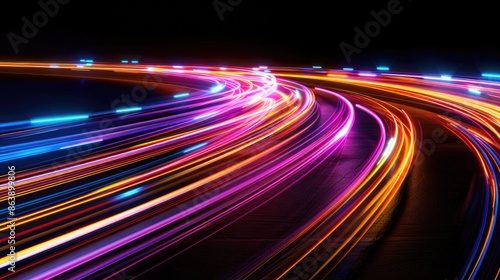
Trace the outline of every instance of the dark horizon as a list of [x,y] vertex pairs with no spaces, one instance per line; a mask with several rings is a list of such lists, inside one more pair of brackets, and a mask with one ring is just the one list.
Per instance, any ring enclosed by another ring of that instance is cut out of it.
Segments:
[[[60,0],[57,11],[43,23],[44,17],[40,17],[40,26],[31,38],[25,38],[22,32],[24,16],[33,24],[33,16],[42,9],[37,0],[26,3],[10,3],[4,11],[2,28],[3,38],[0,45],[0,60],[5,61],[70,61],[82,58],[91,58],[97,61],[115,62],[124,59],[138,59],[146,63],[218,64],[251,66],[257,64],[266,64],[278,66],[311,66],[370,68],[379,65],[386,65],[397,71],[475,75],[479,72],[500,70],[500,43],[495,37],[495,9],[489,4],[477,3],[473,6],[460,3],[431,3],[427,1],[393,0],[375,1],[371,3],[344,2],[336,4],[291,4],[267,3],[263,1],[231,1],[236,5],[231,7],[227,1],[201,1],[197,4],[191,3],[178,3],[103,4],[88,2]],[[364,31],[367,24],[375,19],[372,10],[379,14],[385,26],[381,26],[361,49],[355,43],[355,26]],[[339,46],[343,43],[359,50],[350,54],[350,63]],[[391,4],[395,12],[388,20],[380,10],[388,10]],[[21,40],[17,35],[27,40],[20,42],[14,40]],[[42,4],[53,1],[43,0]],[[216,10],[214,2],[220,10]]]

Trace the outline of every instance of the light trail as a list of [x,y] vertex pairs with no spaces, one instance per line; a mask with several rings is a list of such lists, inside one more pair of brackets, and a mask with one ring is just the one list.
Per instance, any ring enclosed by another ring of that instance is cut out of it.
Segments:
[[[163,89],[180,87],[178,92],[165,90],[163,98],[140,106],[63,116],[8,120],[0,124],[0,163],[29,160],[31,166],[16,176],[16,200],[18,261],[23,264],[15,272],[25,279],[112,277],[106,270],[118,264],[122,270],[136,267],[145,259],[173,250],[202,234],[192,246],[233,223],[222,222],[235,213],[249,213],[299,184],[324,162],[336,156],[350,143],[346,140],[357,125],[358,116],[363,113],[376,123],[379,134],[373,136],[374,148],[343,189],[322,204],[311,206],[311,213],[271,247],[262,249],[254,259],[235,272],[234,278],[325,278],[360,245],[377,220],[392,207],[415,161],[419,135],[412,113],[399,108],[399,101],[413,102],[426,112],[424,117],[435,120],[457,136],[475,155],[486,183],[485,189],[475,190],[484,194],[484,204],[480,206],[482,217],[474,242],[459,277],[463,279],[482,279],[497,275],[499,231],[497,222],[500,160],[500,83],[480,78],[394,74],[384,65],[376,69],[385,73],[357,72],[350,68],[329,70],[319,66],[296,68],[261,66],[255,68],[198,66],[142,65],[135,61],[111,64],[82,59],[87,66],[82,73],[81,64],[0,62],[0,72],[14,75],[89,79],[128,83],[139,80],[145,75],[159,75]],[[84,147],[92,147],[88,154],[54,167],[48,161],[60,161],[62,151]],[[104,115],[118,126],[114,128],[98,128],[98,133],[76,132],[75,128],[95,128]],[[462,122],[434,112],[436,108],[460,115]],[[2,257],[0,267],[5,270],[9,265],[8,257]],[[8,176],[2,175],[0,182],[5,190]],[[8,222],[3,219],[0,225],[7,228]],[[0,200],[5,205],[8,199],[3,195]],[[4,208],[0,213],[7,218],[7,212]],[[6,236],[0,242],[7,244]],[[482,78],[495,78],[492,74]]]

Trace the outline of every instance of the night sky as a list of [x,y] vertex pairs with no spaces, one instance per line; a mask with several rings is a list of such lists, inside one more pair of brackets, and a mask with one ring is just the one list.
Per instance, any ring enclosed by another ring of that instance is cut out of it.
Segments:
[[292,1],[219,0],[218,5],[222,10],[225,4],[231,9],[224,12],[222,22],[214,6],[214,1],[140,1],[126,2],[66,0],[66,4],[59,4],[59,11],[44,24],[27,43],[20,43],[16,54],[8,37],[9,31],[22,36],[23,16],[33,22],[33,15],[41,9],[37,1],[9,1],[3,4],[1,15],[0,59],[5,60],[63,61],[90,58],[100,61],[116,61],[137,58],[142,62],[199,64],[203,63],[251,65],[266,63],[271,65],[308,66],[317,64],[334,67],[371,67],[382,64],[390,65],[393,70],[406,71],[445,72],[475,74],[479,71],[497,71],[500,56],[498,34],[498,15],[494,3],[448,1],[400,0],[401,13],[391,15],[391,21],[358,53],[352,54],[350,64],[345,58],[339,45],[343,42],[354,46],[355,26],[363,29],[373,18],[370,12],[386,9],[393,0],[375,1]]

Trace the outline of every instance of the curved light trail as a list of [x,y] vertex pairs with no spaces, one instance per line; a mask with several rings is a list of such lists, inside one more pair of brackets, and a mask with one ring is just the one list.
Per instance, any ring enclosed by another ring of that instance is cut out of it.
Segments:
[[[481,194],[483,204],[477,206],[482,216],[472,244],[458,277],[462,279],[488,279],[499,275],[499,226],[497,222],[500,174],[500,83],[482,78],[459,78],[373,72],[363,72],[309,68],[180,66],[128,64],[0,63],[0,73],[11,75],[53,77],[60,79],[82,78],[124,84],[138,83],[146,75],[154,75],[164,97],[136,106],[80,114],[8,120],[0,123],[0,162],[5,166],[27,161],[29,167],[16,174],[16,276],[20,279],[107,278],[136,267],[146,259],[159,255],[174,257],[233,223],[226,220],[235,213],[244,216],[298,185],[318,167],[341,152],[360,115],[365,115],[377,124],[378,135],[373,135],[374,148],[352,178],[324,202],[311,206],[311,211],[272,246],[265,248],[231,275],[236,278],[298,279],[325,278],[342,263],[356,247],[363,243],[381,216],[393,207],[407,177],[418,160],[418,142],[422,138],[412,113],[405,109],[410,104],[426,111],[425,117],[435,121],[459,138],[474,154],[480,166],[485,185],[474,191]],[[90,152],[63,163],[65,151],[85,147]],[[2,214],[1,227],[8,228],[7,206],[0,210]],[[2,252],[8,251],[7,236],[0,239]],[[7,272],[8,256],[1,259],[0,268]],[[3,175],[0,180],[5,193],[7,188],[7,176]],[[114,127],[99,127],[103,120],[114,123]],[[7,196],[0,196],[1,205],[7,205]],[[452,112],[454,117],[441,114],[436,111]],[[13,275],[1,272],[2,279]]]

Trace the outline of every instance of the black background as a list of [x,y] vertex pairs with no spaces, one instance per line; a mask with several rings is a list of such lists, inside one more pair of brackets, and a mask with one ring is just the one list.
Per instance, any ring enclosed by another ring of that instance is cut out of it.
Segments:
[[139,59],[145,63],[244,65],[250,66],[263,64],[293,66],[309,66],[318,64],[327,67],[361,67],[369,69],[377,65],[389,65],[394,70],[449,74],[474,74],[500,70],[499,14],[495,2],[467,2],[451,1],[401,0],[403,12],[393,16],[390,24],[381,31],[360,54],[353,54],[351,63],[347,63],[338,45],[343,41],[352,44],[355,33],[353,29],[356,25],[362,28],[373,19],[369,11],[386,9],[389,1],[268,1],[244,0],[231,11],[224,12],[224,21],[220,20],[211,0],[203,1],[94,1],[72,0],[61,6],[58,13],[48,21],[28,43],[19,45],[19,53],[15,53],[6,34],[12,32],[21,35],[23,15],[31,20],[34,13],[42,9],[36,1],[4,1],[1,11],[0,59],[4,61],[76,61],[81,58],[92,58],[96,61],[119,61],[123,59]]
[[[20,44],[18,53],[14,52],[7,35],[11,32],[21,35],[22,16],[32,20],[33,14],[41,10],[37,0],[3,1],[0,10],[0,61],[77,61],[82,58],[92,59],[96,61],[117,62],[123,59],[138,59],[143,63],[190,64],[296,66],[352,67],[370,69],[382,64],[390,66],[393,70],[458,75],[478,75],[482,72],[500,72],[500,17],[496,2],[475,1],[471,2],[415,0],[401,0],[403,11],[393,17],[390,24],[382,30],[360,54],[352,56],[352,63],[347,63],[339,47],[342,41],[352,45],[356,26],[363,28],[372,18],[369,11],[386,9],[389,0],[356,1],[280,1],[244,0],[230,12],[224,13],[224,21],[220,20],[211,0],[201,1],[112,1],[70,0],[68,4],[60,5],[58,13],[47,22],[27,44]],[[75,101],[75,95],[50,99],[39,96],[36,109],[31,108],[32,103],[24,103],[25,95],[34,93],[30,87],[23,96],[15,80],[1,84],[0,94],[16,92],[17,100],[30,110],[46,111],[46,108],[63,108],[71,111],[74,107],[62,106],[69,103],[68,98]],[[81,101],[75,106],[85,106],[87,101],[83,91]],[[109,104],[102,95],[102,103]],[[14,106],[16,112],[22,107]]]

